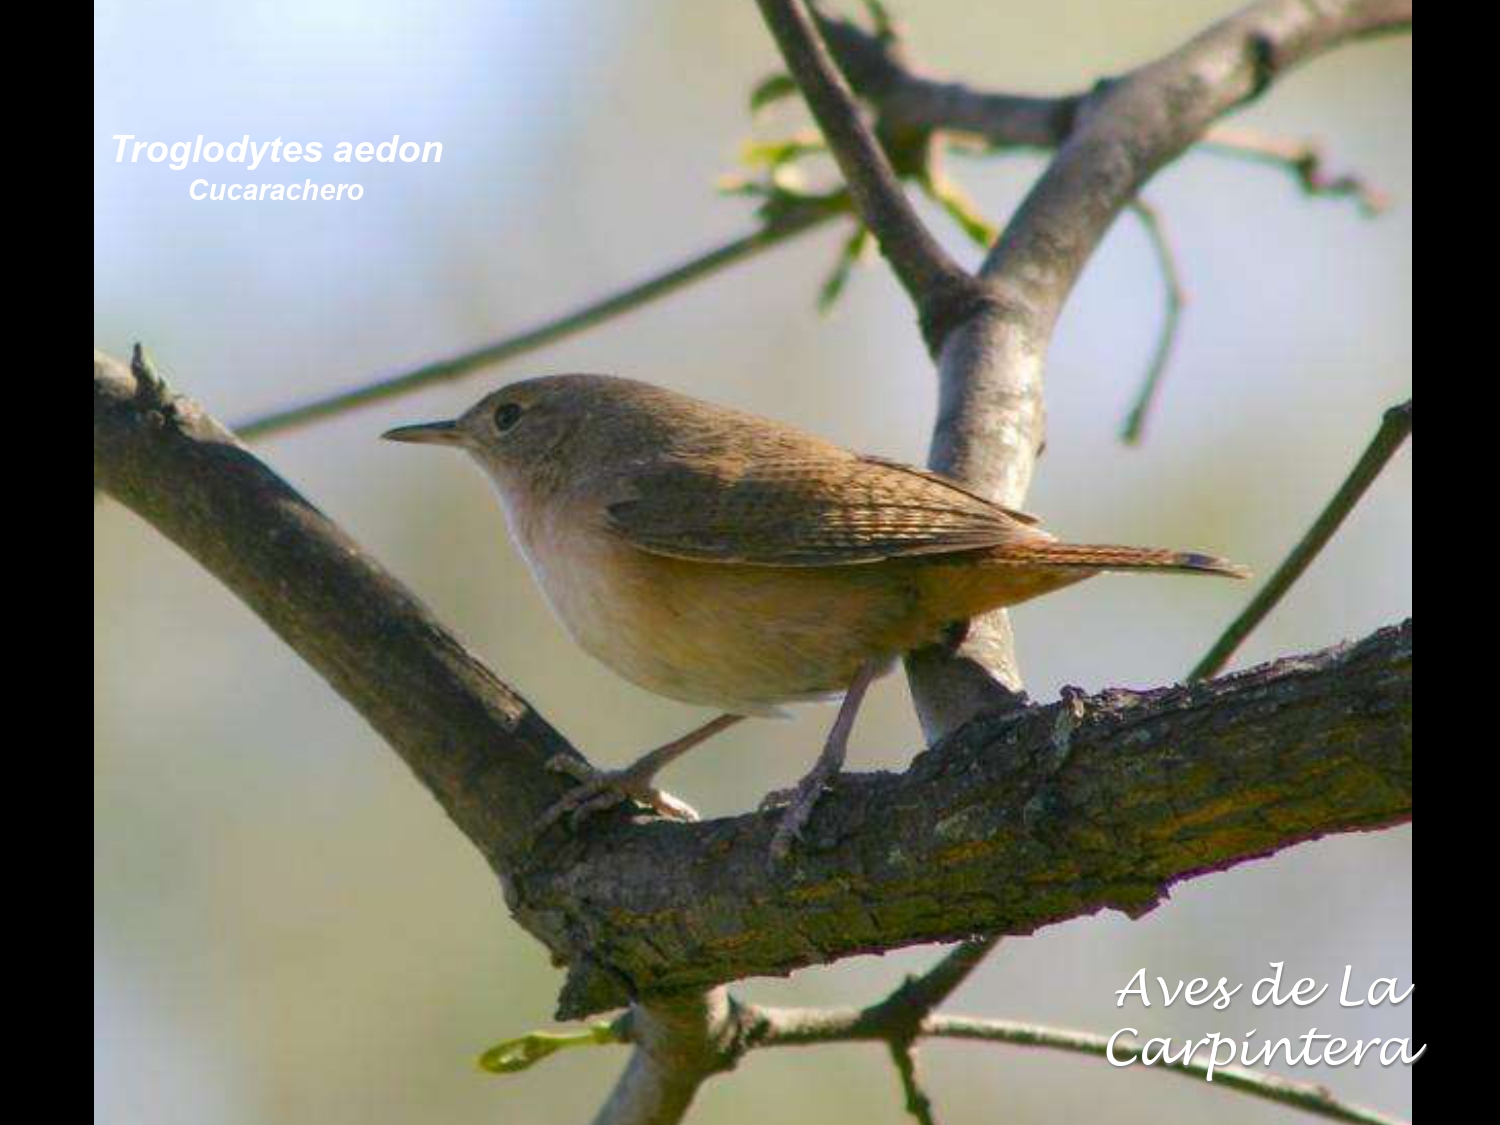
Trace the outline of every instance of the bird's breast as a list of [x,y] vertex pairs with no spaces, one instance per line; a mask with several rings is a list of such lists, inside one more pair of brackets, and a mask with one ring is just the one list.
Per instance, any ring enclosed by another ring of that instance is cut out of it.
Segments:
[[518,520],[512,512],[513,531],[548,602],[581,647],[622,676],[651,691],[678,700],[744,714],[774,714],[779,703],[820,698],[844,690],[864,661],[890,658],[929,639],[936,626],[921,620],[914,587],[876,566],[816,567],[772,567],[685,560],[645,552],[587,521],[548,514]]

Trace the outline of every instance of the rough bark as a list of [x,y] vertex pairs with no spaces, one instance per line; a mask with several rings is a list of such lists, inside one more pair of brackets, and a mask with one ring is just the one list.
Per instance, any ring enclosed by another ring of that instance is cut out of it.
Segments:
[[575,1016],[610,1006],[621,998],[707,986],[751,975],[779,974],[854,954],[975,934],[1026,934],[1047,923],[1113,908],[1137,917],[1157,905],[1174,882],[1329,833],[1389,826],[1412,816],[1411,697],[1412,629],[1409,621],[1350,646],[1278,661],[1208,684],[1143,692],[1117,690],[975,720],[898,774],[848,775],[820,807],[807,845],[786,872],[768,873],[764,857],[774,818],[753,814],[689,826],[660,822],[614,829],[591,839],[578,861],[525,880],[527,910],[564,914],[590,960],[572,971],[561,1014]]

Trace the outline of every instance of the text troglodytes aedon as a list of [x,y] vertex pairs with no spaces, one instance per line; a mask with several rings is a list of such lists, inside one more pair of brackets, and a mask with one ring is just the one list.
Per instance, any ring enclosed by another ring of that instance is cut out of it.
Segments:
[[[818,762],[793,792],[772,846],[778,857],[797,839],[823,788],[840,770],[851,725],[866,687],[904,653],[937,642],[954,623],[1061,588],[1105,570],[1162,571],[1243,576],[1243,569],[1212,556],[1156,549],[1059,543],[1029,515],[1001,507],[934,473],[855,453],[781,423],[633,380],[595,375],[561,375],[518,382],[490,394],[456,420],[396,428],[387,439],[462,447],[483,467],[498,489],[511,531],[553,608],[581,646],[619,674],[652,692],[725,712],[709,724],[647,754],[625,770],[591,772],[543,818],[546,825],[571,811],[575,818],[630,797],[670,816],[692,819],[692,810],[651,784],[657,771],[693,746],[745,716],[776,714],[779,704],[845,695]],[[569,756],[555,764],[577,774],[578,762]]]

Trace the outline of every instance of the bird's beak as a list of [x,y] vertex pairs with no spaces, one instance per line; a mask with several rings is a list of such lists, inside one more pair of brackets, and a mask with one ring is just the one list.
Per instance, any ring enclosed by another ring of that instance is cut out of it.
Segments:
[[400,442],[445,445],[463,445],[463,435],[456,422],[452,421],[435,422],[402,426],[387,431],[382,435],[382,439]]

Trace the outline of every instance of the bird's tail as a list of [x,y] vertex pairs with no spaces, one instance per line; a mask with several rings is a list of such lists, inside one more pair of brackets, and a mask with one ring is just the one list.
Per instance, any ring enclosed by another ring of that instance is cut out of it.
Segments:
[[1003,559],[1006,563],[1112,571],[1154,570],[1170,572],[1216,575],[1242,579],[1250,577],[1248,568],[1211,555],[1154,548],[1060,543],[1036,543],[1023,546],[1011,545],[1006,548]]

